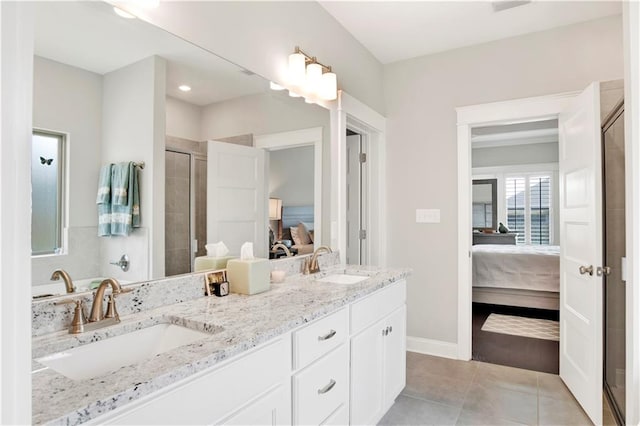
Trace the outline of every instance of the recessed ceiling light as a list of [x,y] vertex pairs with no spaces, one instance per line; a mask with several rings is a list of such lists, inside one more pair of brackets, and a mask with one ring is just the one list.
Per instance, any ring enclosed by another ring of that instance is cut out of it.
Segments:
[[271,81],[270,84],[270,88],[271,90],[280,91],[286,89],[282,86],[278,85],[278,84]]
[[181,85],[177,88],[180,88],[178,89],[184,92],[187,92],[191,91],[191,87],[187,85]]
[[135,19],[136,17],[128,12],[125,11],[115,6],[114,5],[113,9],[115,13],[121,17],[128,19]]

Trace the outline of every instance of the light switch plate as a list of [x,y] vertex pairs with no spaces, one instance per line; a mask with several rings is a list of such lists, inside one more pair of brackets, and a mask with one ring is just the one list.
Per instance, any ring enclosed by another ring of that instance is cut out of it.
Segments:
[[440,223],[440,209],[416,209],[416,223]]

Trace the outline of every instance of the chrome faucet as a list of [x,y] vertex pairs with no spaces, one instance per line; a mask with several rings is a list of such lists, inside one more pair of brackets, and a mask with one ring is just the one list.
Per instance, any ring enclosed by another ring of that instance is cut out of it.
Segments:
[[56,269],[52,274],[50,278],[52,280],[56,280],[56,281],[62,278],[65,284],[66,292],[69,293],[74,293],[76,289],[72,282],[72,280],[70,276],[65,270],[61,269]]
[[287,257],[291,257],[292,255],[291,251],[289,250],[287,246],[286,246],[282,243],[278,243],[272,246],[272,250],[276,250],[278,248],[282,248],[284,251]]
[[[123,289],[117,280],[113,278],[107,278],[101,282],[95,294],[94,299],[88,321],[91,322],[96,322],[111,318],[115,319],[115,322],[119,322],[119,316],[115,307],[115,297],[120,294],[132,291],[132,289]],[[109,297],[106,315],[103,308],[103,301],[105,290],[110,284],[112,292]]]
[[307,257],[305,260],[304,270],[303,273],[306,274],[312,274],[316,273],[320,271],[317,258],[321,251],[324,251],[328,253],[332,253],[331,247],[326,246],[321,246],[316,249],[310,259]]

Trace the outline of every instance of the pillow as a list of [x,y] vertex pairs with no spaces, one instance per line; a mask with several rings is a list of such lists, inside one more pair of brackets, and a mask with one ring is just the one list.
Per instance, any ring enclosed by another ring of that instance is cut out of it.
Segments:
[[312,239],[310,238],[308,229],[307,228],[304,223],[300,222],[297,227],[298,229],[298,235],[300,239],[302,245],[304,245],[312,243]]
[[314,230],[314,224],[312,221],[311,223],[307,222],[299,222],[301,223],[305,226],[308,232],[310,232]]
[[314,243],[314,231],[312,230],[308,232],[309,237],[311,241],[311,243]]
[[291,235],[295,245],[306,245],[311,243],[312,241],[306,228],[303,223],[299,223],[296,227],[291,227],[290,229]]
[[300,245],[300,238],[298,234],[298,228],[297,226],[295,227],[291,227],[289,228],[290,230],[291,238],[293,241],[295,246],[296,245]]

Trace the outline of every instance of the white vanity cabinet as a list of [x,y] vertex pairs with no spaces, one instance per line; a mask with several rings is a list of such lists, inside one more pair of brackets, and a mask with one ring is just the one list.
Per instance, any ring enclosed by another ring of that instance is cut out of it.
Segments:
[[400,280],[328,315],[320,318],[202,372],[161,389],[92,420],[96,424],[185,424],[270,425],[321,425],[376,424],[392,404],[405,385],[406,313],[406,281]]
[[350,424],[376,424],[391,406],[398,395],[406,384],[406,282],[402,280],[352,305],[351,310],[352,329],[351,346],[351,377]]
[[95,419],[92,423],[99,424],[143,425],[234,424],[259,424],[284,425],[292,423],[290,405],[291,398],[289,382],[291,345],[287,335],[239,357],[223,365],[205,371],[194,378],[190,377],[160,390]]

